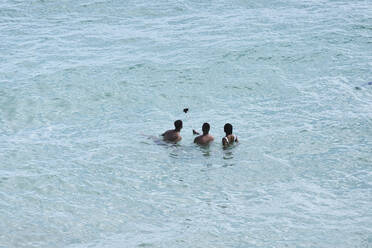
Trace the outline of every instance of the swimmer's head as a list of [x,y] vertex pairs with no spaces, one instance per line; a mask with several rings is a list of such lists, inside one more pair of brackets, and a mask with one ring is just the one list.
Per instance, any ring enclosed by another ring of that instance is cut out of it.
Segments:
[[233,128],[231,124],[230,123],[226,123],[224,126],[224,132],[227,134],[225,135],[229,135],[232,134]]
[[183,125],[181,120],[176,120],[174,123],[175,129],[176,131],[180,131],[182,129]]
[[210,125],[208,123],[204,123],[202,127],[203,134],[208,134],[210,129]]

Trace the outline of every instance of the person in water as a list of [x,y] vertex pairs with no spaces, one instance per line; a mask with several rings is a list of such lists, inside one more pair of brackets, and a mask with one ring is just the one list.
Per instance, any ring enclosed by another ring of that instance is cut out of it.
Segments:
[[162,134],[160,135],[163,136],[163,141],[174,142],[179,142],[182,138],[180,134],[181,128],[182,130],[183,125],[181,120],[176,120],[174,123],[175,129],[173,130],[169,130],[165,132]]
[[232,134],[233,130],[233,126],[229,123],[226,123],[224,126],[224,131],[226,134],[226,136],[222,138],[222,142],[223,146],[227,146],[236,142],[238,142],[238,139],[236,135]]
[[194,143],[196,143],[200,145],[207,145],[214,140],[214,138],[213,136],[209,134],[210,126],[208,123],[204,123],[202,127],[203,134],[199,136],[194,139]]

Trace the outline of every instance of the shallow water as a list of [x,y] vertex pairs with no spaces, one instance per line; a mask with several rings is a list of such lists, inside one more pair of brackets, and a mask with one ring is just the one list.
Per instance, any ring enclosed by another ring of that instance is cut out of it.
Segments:
[[[164,1],[100,1],[96,0],[28,1],[4,0],[0,5],[0,162],[0,247],[328,247],[372,247],[372,93],[371,79],[372,54],[372,1],[313,0],[305,1]],[[183,139],[178,145],[160,144],[147,136],[155,136],[172,127],[175,119],[184,120]],[[198,147],[193,144],[192,128],[200,130],[203,122],[209,122],[216,142],[209,147]],[[241,143],[223,150],[220,144],[225,122],[232,123]],[[187,114],[181,112],[184,107],[191,109]]]

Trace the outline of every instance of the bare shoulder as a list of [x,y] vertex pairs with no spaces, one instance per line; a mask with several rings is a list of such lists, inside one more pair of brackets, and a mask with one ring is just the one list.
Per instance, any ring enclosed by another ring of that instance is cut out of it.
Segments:
[[207,143],[214,141],[214,137],[212,135],[208,134],[206,138],[206,142],[209,142]]
[[197,136],[194,140],[194,143],[198,143],[202,142],[203,135],[201,135]]

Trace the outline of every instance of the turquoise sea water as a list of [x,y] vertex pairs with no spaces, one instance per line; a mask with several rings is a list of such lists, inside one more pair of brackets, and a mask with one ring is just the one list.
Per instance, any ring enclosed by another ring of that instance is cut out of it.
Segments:
[[[293,0],[150,1],[48,0],[37,1],[1,0],[0,8],[0,247],[200,247],[204,248],[235,247],[372,247],[372,85],[367,84],[372,81],[372,1],[320,0],[297,1]],[[172,127],[176,119],[184,120],[183,139],[179,145],[160,145],[145,136],[155,136]],[[200,130],[203,122],[209,122],[216,142],[206,149],[193,145],[192,128]],[[241,143],[224,151],[220,144],[225,122],[232,123]],[[191,109],[186,115],[181,110],[186,107]]]

